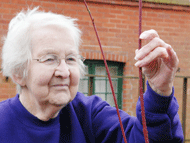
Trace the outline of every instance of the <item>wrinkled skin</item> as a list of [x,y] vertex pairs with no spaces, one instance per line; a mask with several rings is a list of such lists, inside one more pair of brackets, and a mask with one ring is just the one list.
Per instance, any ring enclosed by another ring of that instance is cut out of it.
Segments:
[[179,61],[175,51],[173,49],[170,45],[166,43],[161,39],[160,38],[158,34],[155,30],[149,30],[144,32],[140,35],[140,39],[145,40],[149,40],[149,43],[144,46],[139,50],[136,50],[135,55],[136,53],[135,60],[137,60],[137,61],[134,66],[141,67],[142,67],[142,70],[145,75],[146,76],[151,87],[154,91],[161,95],[168,96],[171,94],[172,90],[173,82],[178,65]]

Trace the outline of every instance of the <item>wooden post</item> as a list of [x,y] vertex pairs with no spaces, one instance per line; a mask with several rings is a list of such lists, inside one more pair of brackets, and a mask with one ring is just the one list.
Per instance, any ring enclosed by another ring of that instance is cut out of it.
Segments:
[[182,106],[183,104],[182,109],[182,125],[184,137],[185,140],[186,128],[186,111],[187,97],[187,79],[185,76],[183,79],[183,101]]

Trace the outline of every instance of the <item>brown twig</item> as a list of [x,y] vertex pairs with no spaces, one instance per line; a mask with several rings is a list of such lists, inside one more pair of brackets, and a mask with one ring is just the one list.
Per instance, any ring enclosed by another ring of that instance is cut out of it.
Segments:
[[102,46],[101,45],[100,39],[95,25],[94,20],[89,9],[87,5],[86,0],[84,0],[85,5],[92,21],[93,26],[96,34],[97,38],[100,48],[103,58],[106,69],[108,76],[109,81],[111,88],[114,100],[115,105],[117,112],[117,113],[119,120],[122,133],[124,140],[125,143],[127,143],[127,141],[124,130],[120,115],[118,106],[114,90],[112,82],[110,73],[108,67],[105,57]]
[[[146,124],[145,110],[144,105],[143,92],[143,88],[142,73],[142,69],[140,66],[139,71],[139,81],[140,95],[141,111],[142,121],[143,127],[143,131],[145,142],[145,143],[149,143],[148,134],[148,132]],[[140,37],[141,32],[142,22],[142,0],[139,0],[139,35]],[[139,38],[139,49],[141,49],[141,39]]]

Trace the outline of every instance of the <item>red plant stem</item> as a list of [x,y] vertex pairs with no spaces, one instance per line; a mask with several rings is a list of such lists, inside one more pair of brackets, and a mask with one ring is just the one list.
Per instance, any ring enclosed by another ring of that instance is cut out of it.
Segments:
[[[143,128],[144,140],[145,138],[145,143],[149,143],[148,134],[148,132],[146,124],[145,110],[144,105],[143,92],[143,88],[142,73],[142,69],[140,66],[139,71],[139,85],[140,95],[141,111],[142,120]],[[139,35],[140,37],[141,32],[142,20],[142,0],[139,0]],[[139,49],[141,49],[141,39],[139,38]]]
[[103,58],[106,69],[108,76],[109,81],[111,88],[113,96],[116,109],[119,120],[122,133],[124,140],[125,143],[127,143],[127,141],[124,130],[120,115],[118,106],[114,90],[110,74],[107,63],[105,57],[102,46],[101,45],[100,39],[95,25],[94,20],[89,9],[87,5],[86,0],[84,0],[84,2],[88,12],[89,12],[90,17],[92,21],[93,26],[96,34],[97,38],[100,48]]

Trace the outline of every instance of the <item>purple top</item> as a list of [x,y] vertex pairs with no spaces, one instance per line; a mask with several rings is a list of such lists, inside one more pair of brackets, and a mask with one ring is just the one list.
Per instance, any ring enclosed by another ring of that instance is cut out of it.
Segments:
[[[13,98],[0,102],[0,142],[3,143],[119,143],[124,142],[121,131],[120,126],[115,108],[110,106],[107,102],[103,101],[98,97],[94,95],[89,97],[84,96],[83,94],[78,92],[74,100],[61,110],[58,116],[54,119],[45,122],[40,120],[28,112],[23,106],[19,100],[19,96],[18,94]],[[178,110],[178,104],[176,99],[174,96],[174,88],[171,96],[167,97],[160,96],[152,90],[147,83],[147,90],[144,95],[145,108],[147,125],[150,143],[183,143],[183,133],[179,117],[177,112]],[[144,143],[144,138],[142,130],[140,100],[138,100],[136,109],[137,113],[137,117],[131,117],[125,111],[120,110],[121,117],[125,131],[128,143]]]

